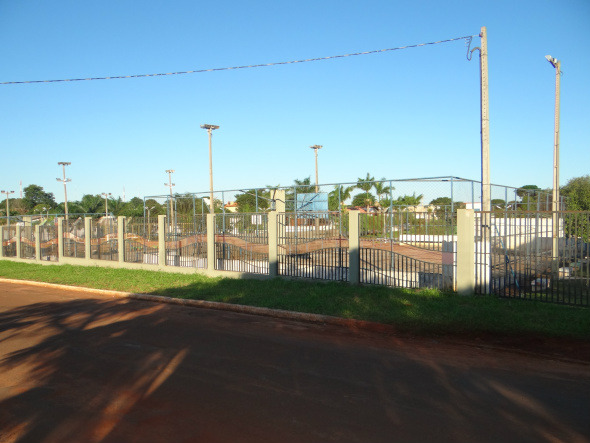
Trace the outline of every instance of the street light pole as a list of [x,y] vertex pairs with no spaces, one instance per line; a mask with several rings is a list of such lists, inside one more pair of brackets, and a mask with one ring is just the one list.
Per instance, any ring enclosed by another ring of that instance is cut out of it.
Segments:
[[316,195],[319,191],[318,180],[318,150],[322,148],[324,146],[320,145],[314,145],[309,148],[314,149],[315,157],[315,189]]
[[171,227],[174,219],[173,199],[172,186],[173,188],[176,184],[171,182],[171,175],[176,171],[171,169],[170,169],[165,171],[169,176],[169,181],[168,183],[164,183],[165,186],[169,187],[170,197],[169,207],[170,207],[169,211],[170,217],[169,223]]
[[204,124],[199,127],[207,130],[208,134],[209,142],[209,161],[210,183],[210,213],[214,213],[213,187],[212,159],[212,131],[220,128],[218,125]]
[[559,223],[559,217],[558,212],[560,208],[559,205],[560,196],[559,189],[559,143],[560,121],[560,61],[547,54],[545,57],[556,70],[555,91],[555,105],[554,128],[553,172],[552,215],[552,256],[555,261],[558,257]]
[[63,171],[63,179],[57,178],[56,180],[60,182],[63,182],[64,188],[64,196],[65,202],[64,200],[65,210],[65,217],[67,223],[68,217],[68,213],[67,194],[67,190],[66,183],[71,181],[71,179],[67,178],[66,179],[65,167],[71,165],[71,162],[58,162],[58,165],[62,165]]
[[102,193],[102,195],[105,199],[105,218],[108,218],[108,197],[112,195],[111,193]]
[[10,222],[9,203],[9,195],[14,193],[14,191],[8,191],[2,190],[1,193],[6,195],[6,209],[7,223],[7,227],[10,228]]

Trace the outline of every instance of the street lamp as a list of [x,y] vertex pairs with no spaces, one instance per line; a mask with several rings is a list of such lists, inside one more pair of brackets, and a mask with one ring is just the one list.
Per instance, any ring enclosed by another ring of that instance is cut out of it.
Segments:
[[108,216],[108,197],[109,197],[113,194],[109,193],[103,193],[101,194],[105,199],[105,218],[109,217]]
[[63,177],[62,179],[58,178],[56,180],[60,182],[63,182],[64,188],[64,195],[65,203],[64,201],[65,209],[65,216],[66,222],[68,219],[68,211],[67,196],[67,192],[66,183],[71,181],[71,179],[67,178],[66,179],[65,167],[71,165],[71,162],[58,162],[58,165],[62,165],[63,171]]
[[318,180],[318,150],[322,148],[324,146],[320,145],[314,145],[309,148],[314,149],[315,157],[315,189],[316,195],[319,191]]
[[170,218],[169,223],[171,227],[174,219],[173,212],[173,196],[172,189],[175,185],[176,184],[171,182],[171,175],[176,171],[171,169],[170,169],[165,171],[169,176],[169,181],[168,183],[164,183],[165,186],[169,187],[170,195],[170,204],[169,202],[170,210]]
[[560,61],[547,54],[545,57],[556,70],[555,93],[554,140],[553,163],[553,179],[552,212],[552,254],[554,259],[556,259],[558,255],[559,218],[558,214],[559,208],[559,142],[560,120],[560,77],[561,73],[560,68]]
[[213,190],[213,185],[212,162],[212,131],[220,128],[218,125],[204,124],[199,127],[207,130],[209,138],[209,158],[210,180],[210,213],[212,214],[214,213]]
[[6,207],[7,223],[7,227],[10,228],[10,222],[9,203],[9,195],[14,193],[14,191],[8,191],[2,190],[1,193],[6,195]]

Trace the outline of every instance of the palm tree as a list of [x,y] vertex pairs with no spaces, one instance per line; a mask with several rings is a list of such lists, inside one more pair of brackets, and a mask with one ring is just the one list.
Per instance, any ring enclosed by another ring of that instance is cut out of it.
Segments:
[[369,191],[373,188],[375,179],[368,173],[367,172],[367,176],[363,179],[364,178],[358,178],[356,188],[360,189],[366,192],[367,210],[368,213],[370,199],[369,198]]
[[315,185],[311,185],[311,177],[307,177],[302,180],[295,179],[294,182],[296,188],[296,192],[299,193],[315,193]]
[[353,186],[346,187],[342,185],[336,185],[333,191],[330,192],[328,197],[329,199],[329,209],[334,211],[339,209],[339,204],[343,205],[345,201],[351,197],[351,193],[354,188]]

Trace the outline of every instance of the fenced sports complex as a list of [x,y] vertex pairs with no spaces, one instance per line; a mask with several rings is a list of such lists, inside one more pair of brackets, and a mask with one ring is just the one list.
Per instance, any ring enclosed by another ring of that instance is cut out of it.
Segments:
[[[21,217],[1,227],[3,259],[48,263],[82,264],[201,273],[218,276],[271,278],[276,277],[324,280],[407,288],[431,288],[504,297],[513,297],[584,306],[590,305],[590,212],[568,211],[566,201],[557,213],[547,210],[552,204],[545,192],[496,186],[493,196],[504,195],[504,199],[495,198],[494,211],[479,212],[475,197],[479,182],[447,177],[433,179],[381,181],[379,185],[388,184],[387,195],[376,201],[365,199],[366,206],[351,206],[354,195],[344,194],[347,184],[323,185],[311,185],[217,192],[236,199],[242,205],[218,204],[215,213],[209,213],[208,193],[146,197],[145,202],[163,200],[167,214],[151,215],[147,209],[145,217],[81,216],[59,217],[44,221],[42,216]],[[415,204],[400,205],[408,195],[404,187],[411,188]],[[356,190],[357,194],[371,194],[374,184],[370,188]],[[423,200],[439,201],[446,204],[421,204]],[[252,202],[258,211],[232,212],[251,208]]]

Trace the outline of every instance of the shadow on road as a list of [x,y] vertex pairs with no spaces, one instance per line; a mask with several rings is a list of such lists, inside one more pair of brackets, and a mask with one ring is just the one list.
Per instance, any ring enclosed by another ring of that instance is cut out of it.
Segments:
[[125,442],[129,441],[260,442],[336,441],[355,442],[420,441],[588,441],[590,430],[586,415],[590,407],[590,378],[555,362],[556,368],[538,371],[539,360],[499,356],[488,351],[437,349],[436,344],[371,342],[370,338],[351,338],[349,333],[319,326],[234,314],[133,301],[89,299],[67,299],[0,309],[0,442]]

